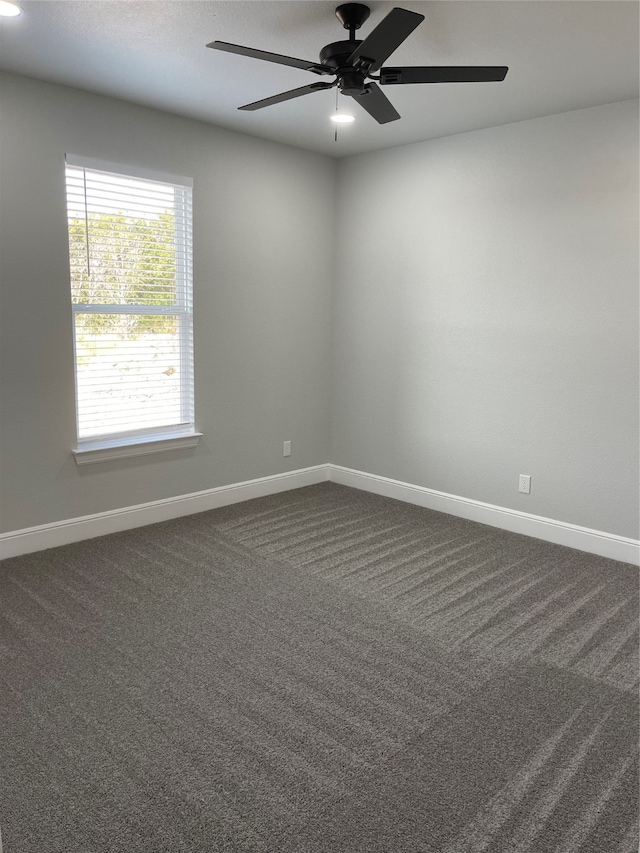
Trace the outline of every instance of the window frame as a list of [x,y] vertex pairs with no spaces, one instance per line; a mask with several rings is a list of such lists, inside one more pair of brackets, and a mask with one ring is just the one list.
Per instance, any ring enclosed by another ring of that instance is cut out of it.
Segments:
[[[153,305],[134,303],[79,303],[74,301],[70,268],[69,284],[72,310],[75,400],[76,416],[76,447],[71,449],[78,465],[195,447],[202,436],[195,428],[195,376],[193,334],[192,218],[191,207],[192,179],[144,168],[99,160],[66,153],[65,158],[65,188],[68,167],[109,174],[131,180],[147,180],[164,184],[177,190],[174,209],[176,218],[175,236],[176,241],[176,303],[169,305]],[[175,317],[179,328],[178,337],[180,352],[180,422],[168,425],[136,428],[84,437],[80,437],[80,417],[76,314],[98,314],[168,316]],[[68,219],[69,198],[66,190]]]

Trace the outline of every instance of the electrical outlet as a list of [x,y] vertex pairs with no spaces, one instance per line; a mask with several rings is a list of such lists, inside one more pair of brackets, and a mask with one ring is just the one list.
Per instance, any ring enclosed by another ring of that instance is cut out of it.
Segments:
[[291,456],[291,441],[289,440],[283,442],[283,457],[287,457]]
[[529,494],[531,489],[531,475],[520,474],[519,477],[519,493]]

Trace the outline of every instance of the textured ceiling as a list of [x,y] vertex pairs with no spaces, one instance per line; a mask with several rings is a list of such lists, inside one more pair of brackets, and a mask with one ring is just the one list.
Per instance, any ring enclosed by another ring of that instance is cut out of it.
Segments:
[[[348,127],[341,127],[337,144],[329,115],[335,108],[336,89],[316,93],[255,112],[238,112],[240,105],[323,79],[304,71],[205,48],[208,41],[221,40],[316,61],[322,45],[348,37],[333,14],[337,3],[324,0],[265,0],[221,2],[206,0],[176,0],[172,2],[125,0],[20,0],[24,13],[20,18],[0,19],[0,68],[116,97],[335,156],[369,151],[599,104],[638,97],[638,3],[630,0],[444,0],[433,2],[401,2],[401,7],[424,14],[425,20],[385,64],[390,65],[508,65],[510,70],[504,83],[441,84],[386,87],[385,91],[403,118],[382,126],[346,98],[358,120]],[[392,2],[370,2],[371,17],[358,34],[363,38],[394,7]]]

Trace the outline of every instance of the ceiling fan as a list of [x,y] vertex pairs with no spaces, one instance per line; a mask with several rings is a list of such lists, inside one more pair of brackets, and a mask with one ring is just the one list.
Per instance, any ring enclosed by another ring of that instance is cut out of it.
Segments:
[[219,41],[211,42],[207,47],[306,70],[319,75],[333,75],[336,79],[330,82],[320,81],[239,107],[240,110],[254,111],[317,91],[330,89],[337,85],[342,94],[350,96],[380,124],[396,120],[401,117],[379,86],[421,83],[478,82],[503,81],[508,70],[507,66],[445,66],[381,67],[388,58],[424,19],[423,15],[399,8],[392,9],[364,40],[355,40],[355,33],[371,14],[368,6],[358,3],[347,3],[338,6],[335,11],[336,17],[349,32],[349,39],[328,44],[320,51],[318,63]]

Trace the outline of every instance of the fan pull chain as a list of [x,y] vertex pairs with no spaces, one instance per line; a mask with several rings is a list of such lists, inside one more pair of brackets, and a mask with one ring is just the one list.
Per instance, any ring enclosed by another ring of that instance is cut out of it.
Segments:
[[[335,123],[334,142],[337,143],[338,139],[338,124],[337,122]],[[336,115],[338,112],[338,95],[339,91],[337,87],[336,88]]]

